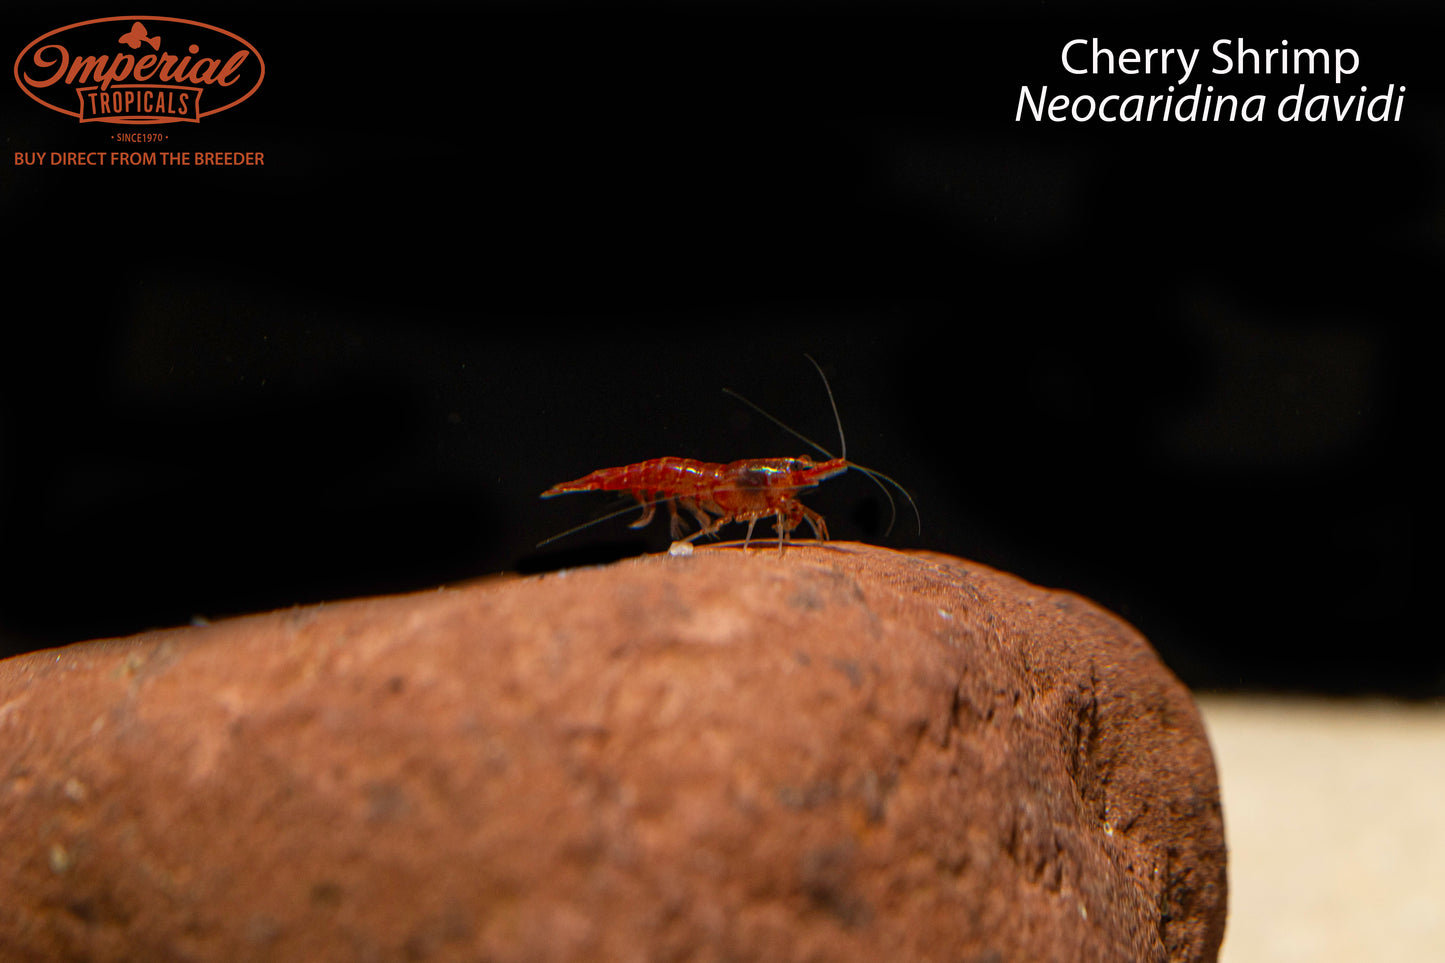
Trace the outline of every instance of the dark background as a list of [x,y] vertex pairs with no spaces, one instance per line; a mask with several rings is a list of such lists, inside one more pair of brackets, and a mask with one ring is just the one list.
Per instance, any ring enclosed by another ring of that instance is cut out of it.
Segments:
[[[851,474],[808,496],[838,537],[952,553],[1095,598],[1141,627],[1185,681],[1202,688],[1434,695],[1445,693],[1445,658],[1423,569],[1427,453],[1439,436],[1436,339],[1441,271],[1445,126],[1433,5],[1174,6],[1166,20],[1142,4],[675,4],[587,5],[225,6],[159,10],[232,29],[262,51],[268,76],[250,101],[196,125],[169,125],[169,150],[264,151],[265,167],[193,170],[16,169],[14,151],[109,150],[112,129],[46,112],[6,81],[2,215],[9,245],[0,355],[0,654],[258,610],[599,561],[667,548],[665,522],[636,533],[618,518],[537,549],[535,543],[616,507],[606,494],[538,501],[549,484],[664,454],[720,460],[800,454],[803,446],[720,391],[730,386],[835,451],[838,431],[806,352],[820,360],[836,393],[852,459],[896,477],[917,497],[923,533],[906,514],[887,535],[888,505],[864,477]],[[1075,36],[1120,47],[1202,47],[1196,79],[1237,94],[1340,93],[1407,85],[1403,121],[1390,124],[1014,122],[1020,89],[1160,94],[1176,77],[1068,77],[1058,53]],[[1258,46],[1354,47],[1363,65],[1340,89],[1324,77],[1211,77],[1209,46],[1223,36]],[[10,58],[41,32],[124,9],[51,3],[7,6],[3,38]]]

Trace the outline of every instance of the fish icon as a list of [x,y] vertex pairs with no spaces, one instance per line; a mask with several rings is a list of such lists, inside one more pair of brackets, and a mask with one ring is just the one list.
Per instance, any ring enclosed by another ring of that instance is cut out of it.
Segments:
[[153,49],[158,51],[161,41],[159,36],[151,37],[147,36],[147,31],[143,23],[138,21],[133,24],[131,31],[119,38],[119,42],[127,45],[132,49],[138,49],[142,43],[149,43]]

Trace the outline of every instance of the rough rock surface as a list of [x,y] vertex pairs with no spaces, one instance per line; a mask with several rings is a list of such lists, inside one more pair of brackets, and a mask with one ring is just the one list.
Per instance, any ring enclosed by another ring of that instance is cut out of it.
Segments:
[[1226,915],[1225,846],[1214,766],[1193,700],[1135,631],[1087,601],[954,558],[833,543],[748,552],[721,548],[410,595],[314,606],[30,654],[0,662],[0,956],[5,961],[680,960],[1213,961]]

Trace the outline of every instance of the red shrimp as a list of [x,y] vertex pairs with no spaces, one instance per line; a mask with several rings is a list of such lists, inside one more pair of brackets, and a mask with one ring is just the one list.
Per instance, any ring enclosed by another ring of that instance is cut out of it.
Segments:
[[[791,532],[806,518],[817,540],[828,540],[827,525],[820,514],[798,501],[798,494],[852,468],[872,479],[885,494],[896,519],[896,506],[883,481],[893,485],[909,502],[917,517],[918,509],[910,494],[891,477],[846,460],[846,442],[830,386],[817,361],[805,355],[822,376],[838,425],[843,456],[836,457],[734,391],[723,390],[822,453],[828,460],[819,463],[807,456],[740,460],[723,464],[669,456],[620,467],[600,469],[574,481],[557,484],[541,494],[543,498],[584,491],[622,491],[634,495],[644,512],[630,527],[642,528],[652,521],[658,503],[668,504],[673,539],[687,542],[716,533],[723,525],[745,521],[749,524],[743,547],[749,545],[757,520],[774,516],[780,554]],[[698,521],[699,530],[683,539],[683,522],[678,512],[679,505]],[[543,545],[596,523],[590,522],[539,543]]]

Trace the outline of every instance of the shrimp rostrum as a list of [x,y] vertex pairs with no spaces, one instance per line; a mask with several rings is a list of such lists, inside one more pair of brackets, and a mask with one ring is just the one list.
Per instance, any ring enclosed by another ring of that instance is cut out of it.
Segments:
[[[629,527],[640,528],[650,524],[660,503],[669,507],[672,539],[689,542],[713,534],[729,523],[748,522],[744,546],[750,543],[757,520],[772,517],[780,551],[791,533],[806,519],[816,539],[829,539],[824,517],[798,500],[799,494],[852,468],[868,476],[887,496],[892,514],[890,532],[897,507],[884,482],[898,489],[918,516],[916,504],[904,488],[886,475],[846,460],[846,443],[831,390],[817,362],[807,356],[822,377],[838,424],[843,454],[836,457],[734,391],[725,391],[823,454],[827,460],[818,462],[807,456],[739,460],[728,463],[710,463],[682,457],[663,457],[625,466],[600,469],[573,481],[561,483],[542,493],[543,499],[574,492],[615,491],[630,493],[642,507],[642,515]],[[679,508],[692,516],[700,528],[684,538],[685,526]],[[590,522],[546,540],[543,545],[595,523]]]

